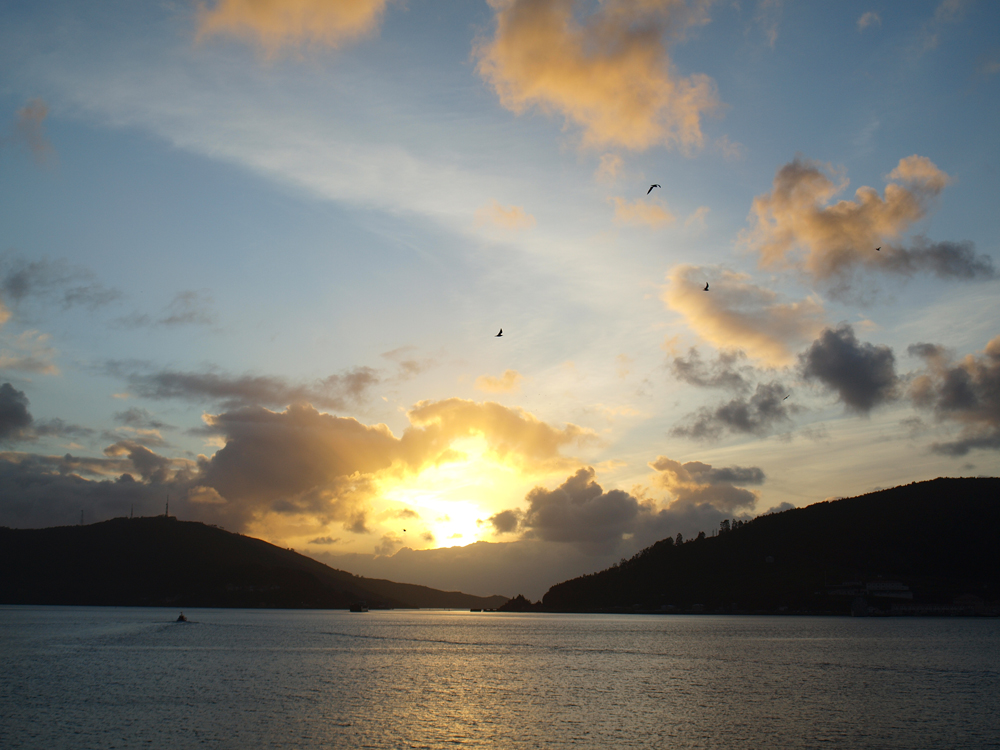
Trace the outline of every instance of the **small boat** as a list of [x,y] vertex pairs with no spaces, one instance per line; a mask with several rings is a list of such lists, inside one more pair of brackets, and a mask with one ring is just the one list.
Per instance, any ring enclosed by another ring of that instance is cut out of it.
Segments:
[[188,620],[185,615],[181,612],[177,619],[174,621],[179,623],[182,622],[188,622]]

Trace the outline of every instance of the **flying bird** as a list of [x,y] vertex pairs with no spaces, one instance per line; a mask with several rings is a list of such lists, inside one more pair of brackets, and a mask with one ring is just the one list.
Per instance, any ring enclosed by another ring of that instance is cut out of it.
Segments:
[[496,337],[501,337],[503,334],[502,327],[497,335],[496,333]]
[[647,192],[648,196],[654,188],[661,188],[661,185],[657,184],[652,184]]
[[881,247],[877,247],[876,250],[876,251],[880,251],[881,249]]
[[781,400],[787,400],[785,399],[789,398],[790,394],[788,395],[787,395]]
[[706,284],[703,290],[704,291],[709,291],[709,284],[707,281]]

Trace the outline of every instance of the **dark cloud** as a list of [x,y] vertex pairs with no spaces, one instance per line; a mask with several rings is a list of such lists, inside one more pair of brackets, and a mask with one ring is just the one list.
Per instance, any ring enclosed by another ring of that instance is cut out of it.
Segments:
[[332,545],[340,541],[339,537],[335,538],[330,536],[325,536],[321,537],[318,537],[307,542],[310,544],[327,546],[328,545]]
[[529,492],[526,498],[528,507],[520,523],[527,537],[550,541],[579,543],[600,549],[616,545],[624,534],[631,532],[643,509],[639,501],[628,493],[618,490],[604,491],[594,480],[594,468],[582,468],[552,492],[539,486]]
[[109,374],[125,378],[136,395],[156,400],[177,399],[195,402],[216,402],[229,409],[247,405],[284,406],[292,403],[309,402],[325,408],[344,409],[350,403],[358,403],[365,397],[367,389],[381,382],[377,371],[367,367],[361,367],[308,384],[293,384],[282,378],[271,376],[231,376],[214,372],[185,372],[167,371],[144,373],[128,363],[111,362],[105,367]]
[[117,421],[126,426],[137,429],[150,429],[154,430],[167,429],[175,429],[172,425],[160,421],[154,417],[151,413],[144,409],[136,407],[132,407],[127,410],[115,413],[114,417]]
[[890,347],[858,342],[851,325],[843,324],[835,330],[825,329],[820,336],[800,358],[801,373],[805,378],[817,380],[836,392],[847,407],[856,412],[868,413],[875,407],[896,398],[900,382],[895,371],[895,358]]
[[956,363],[945,348],[931,344],[916,344],[907,349],[911,354],[922,357],[927,362],[927,371],[914,378],[910,386],[909,396],[917,406],[932,411],[939,421],[956,423],[962,426],[957,440],[933,444],[932,450],[946,455],[962,456],[975,449],[1000,450],[1000,335],[990,341],[980,356],[969,355]]
[[66,260],[50,261],[46,259],[30,261],[13,252],[7,252],[0,256],[0,295],[4,301],[17,305],[33,297],[55,300],[64,309],[79,306],[91,310],[95,310],[120,298],[122,293],[98,283],[90,271],[70,265]]
[[492,525],[496,534],[505,534],[517,531],[522,515],[518,510],[510,509],[499,512],[486,520]]
[[704,440],[717,439],[727,432],[760,435],[765,435],[779,423],[789,421],[791,412],[798,410],[798,406],[787,406],[784,400],[789,392],[781,382],[759,383],[750,397],[739,396],[712,407],[704,407],[686,416],[685,421],[671,430],[670,434]]
[[750,390],[753,368],[745,364],[747,358],[744,352],[737,350],[720,352],[715,361],[711,363],[704,362],[696,348],[691,348],[687,357],[675,357],[671,364],[671,370],[677,378],[691,385],[701,387],[722,388],[743,393]]
[[37,437],[54,437],[75,440],[91,438],[96,434],[95,430],[79,425],[68,423],[58,417],[52,419],[36,421],[32,429],[33,435]]
[[912,249],[883,246],[881,252],[884,257],[882,267],[886,270],[907,275],[923,272],[932,273],[940,278],[973,279],[992,279],[996,277],[996,271],[992,259],[986,255],[976,255],[974,243],[970,241],[954,242],[947,241],[932,243],[923,238],[919,238]]
[[0,442],[20,437],[31,424],[33,420],[32,416],[28,410],[29,401],[25,393],[16,389],[9,383],[4,383],[0,388]]
[[570,543],[591,555],[606,554],[625,543],[643,546],[679,532],[691,534],[717,528],[721,520],[752,508],[758,500],[758,494],[735,484],[762,484],[765,480],[764,472],[758,467],[732,467],[716,468],[701,462],[679,463],[661,455],[650,465],[656,472],[656,484],[670,495],[662,506],[645,496],[643,491],[604,490],[595,480],[594,468],[581,468],[553,491],[538,486],[527,494],[527,510],[509,509],[488,518],[498,534],[520,531],[523,538],[549,542]]
[[104,454],[111,457],[127,456],[132,466],[146,482],[159,483],[167,482],[171,478],[172,470],[172,461],[155,453],[148,448],[133,440],[122,440],[105,448]]

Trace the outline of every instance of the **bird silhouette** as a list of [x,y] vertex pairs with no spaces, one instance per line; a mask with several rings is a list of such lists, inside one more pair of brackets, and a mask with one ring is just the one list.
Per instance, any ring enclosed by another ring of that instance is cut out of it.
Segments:
[[503,333],[502,327],[497,335],[496,333],[496,337],[500,337],[504,334]]
[[704,291],[709,291],[709,284],[707,281],[706,284],[703,290]]
[[647,192],[647,196],[651,193],[652,189],[661,187],[661,185],[657,184],[652,184]]
[[876,251],[880,251],[881,249],[881,247],[877,247],[876,250]]
[[790,394],[788,395],[787,395],[781,400],[787,400],[785,399],[789,398]]

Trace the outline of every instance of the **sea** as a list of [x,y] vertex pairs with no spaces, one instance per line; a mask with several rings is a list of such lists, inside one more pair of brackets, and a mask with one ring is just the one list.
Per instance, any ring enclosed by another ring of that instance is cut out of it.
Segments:
[[736,748],[1000,748],[1000,620],[983,618],[853,618],[773,616],[545,614],[448,611],[184,610],[188,623],[175,622],[179,610],[144,608],[0,606],[0,748],[30,748],[234,748]]

